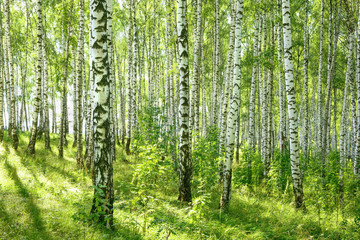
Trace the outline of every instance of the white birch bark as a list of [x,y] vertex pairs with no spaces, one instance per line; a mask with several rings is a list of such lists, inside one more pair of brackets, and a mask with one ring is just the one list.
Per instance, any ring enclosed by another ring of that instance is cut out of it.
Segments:
[[30,154],[35,154],[36,135],[37,133],[38,118],[40,103],[41,93],[42,59],[42,39],[43,35],[42,22],[42,0],[37,0],[37,50],[36,81],[36,94],[34,106],[33,119],[32,129],[31,130],[29,143],[27,148],[27,152]]
[[[258,64],[259,63],[255,62],[252,67],[251,88],[250,92],[249,121],[248,139],[249,147],[253,150],[251,151],[255,151],[256,144],[255,131],[255,105],[256,93],[257,77],[258,79],[257,72]],[[259,39],[259,14],[256,14],[255,18],[254,27],[255,28],[254,33],[254,48],[253,52],[254,58],[257,58],[259,53],[258,51]],[[256,3],[258,4],[257,0]]]
[[9,65],[9,73],[8,77],[9,77],[11,97],[10,101],[11,101],[10,105],[11,119],[12,126],[11,127],[11,131],[12,145],[15,150],[18,148],[19,140],[18,142],[17,127],[15,117],[16,112],[15,111],[15,106],[16,102],[15,101],[14,80],[14,72],[13,59],[11,42],[10,29],[10,0],[5,0],[5,7],[4,5],[5,11],[5,37],[7,49]]
[[319,150],[321,149],[322,135],[322,75],[323,55],[323,31],[324,11],[324,0],[321,0],[321,12],[320,33],[320,42],[319,59],[318,76],[317,97],[317,138],[316,145]]
[[[222,103],[221,120],[221,126],[219,150],[219,154],[222,155],[224,146],[225,146],[226,135],[228,115],[228,106],[229,102],[230,86],[231,82],[230,75],[233,69],[233,59],[235,39],[235,27],[236,17],[235,15],[236,7],[235,3],[232,4],[231,9],[231,26],[230,31],[229,46],[227,62],[226,70],[225,75],[225,86],[223,99]],[[220,170],[221,172],[223,168],[223,164],[220,164]],[[222,179],[222,175],[220,173],[220,179]]]
[[232,85],[232,100],[231,102],[228,120],[227,139],[227,144],[225,161],[223,177],[223,187],[221,200],[220,205],[221,209],[228,210],[231,196],[232,165],[234,154],[235,137],[238,115],[240,100],[241,71],[241,32],[243,13],[243,0],[236,0],[236,17],[235,40],[234,67],[234,73]]
[[220,49],[220,43],[219,28],[220,30],[219,21],[219,0],[215,0],[215,32],[214,53],[214,68],[213,85],[212,110],[212,125],[216,126],[218,125],[217,121],[218,109],[218,95],[219,75],[219,71],[220,57],[219,53]]
[[290,151],[291,167],[293,184],[293,188],[295,199],[295,204],[296,208],[301,208],[305,209],[302,181],[301,174],[299,158],[298,139],[298,132],[297,113],[295,96],[294,81],[294,68],[292,56],[292,39],[291,32],[290,9],[290,0],[282,0],[282,10],[284,46],[284,54],[285,74],[286,88],[288,108],[289,122],[290,142]]
[[[91,0],[90,4],[91,24],[91,42],[92,66],[94,86],[94,93],[95,105],[93,110],[94,122],[94,165],[95,177],[94,182],[96,187],[94,191],[94,199],[91,213],[99,216],[98,221],[110,228],[113,223],[113,204],[114,200],[113,177],[113,150],[110,150],[113,146],[111,139],[110,98],[111,97],[110,90],[109,67],[107,39],[107,30],[106,21],[102,20],[107,18],[107,9],[108,0]],[[101,195],[98,189],[103,190]]]
[[187,0],[177,0],[177,34],[178,40],[179,62],[178,68],[179,68],[180,87],[179,92],[179,108],[178,112],[180,131],[179,146],[178,144],[179,154],[179,200],[182,202],[192,202],[191,189],[192,163],[190,156],[189,129],[189,65],[188,58],[189,54],[188,49],[188,25],[186,17],[187,13]]
[[45,145],[45,149],[51,150],[50,143],[50,136],[49,109],[48,88],[48,62],[46,48],[46,34],[43,34],[42,43],[42,48],[43,68],[43,73],[44,81],[43,79],[44,89],[43,95],[44,107],[44,125]]
[[77,57],[76,53],[75,52],[75,48],[74,46],[72,50],[73,64],[72,78],[73,80],[73,94],[72,92],[73,100],[73,133],[74,141],[72,147],[76,147],[77,146],[78,126],[78,89],[77,91],[78,85],[77,81],[78,79],[78,75],[76,69],[78,67],[76,63]]
[[[133,51],[132,47],[133,35],[133,18],[132,16],[133,12],[132,7],[133,9],[133,0],[130,0],[129,7],[129,19],[128,40],[128,121],[127,132],[127,136],[126,147],[125,145],[127,155],[130,155],[130,148],[132,132],[133,106],[132,107],[133,101],[133,93],[132,88],[133,82],[132,84],[133,78],[132,79],[133,73],[133,64],[132,66],[133,60]],[[150,79],[149,80],[151,83]]]
[[304,126],[303,132],[304,130],[303,141],[303,151],[305,155],[306,163],[307,161],[308,153],[309,129],[310,124],[309,121],[309,110],[308,89],[308,69],[309,57],[308,36],[308,28],[307,24],[308,18],[308,0],[306,0],[305,3],[305,10],[304,31],[304,123],[303,128]]
[[[3,93],[4,87],[3,89],[4,81],[4,76],[3,72],[4,72],[3,66],[6,64],[3,64],[3,51],[2,53],[3,45],[2,47],[3,42],[2,38],[2,34],[0,34],[0,142],[4,141],[3,140],[4,132],[3,110],[4,109],[3,107],[4,103],[3,98]],[[2,32],[2,20],[0,20],[0,32]],[[1,1],[0,3],[0,11],[1,9]]]
[[343,100],[341,113],[340,134],[339,139],[340,161],[340,168],[339,177],[340,179],[339,184],[340,202],[343,203],[344,199],[344,174],[346,166],[346,161],[347,157],[346,146],[345,141],[346,143],[347,123],[347,115],[349,102],[348,101],[348,90],[349,82],[352,82],[351,78],[353,78],[353,58],[352,54],[353,48],[353,37],[350,35],[349,43],[348,56],[346,76],[344,91],[343,96]]
[[[360,122],[360,8],[359,8],[357,32],[357,37],[356,56],[356,77],[357,95],[357,120],[359,124]],[[354,174],[358,176],[359,174],[359,165],[358,163],[360,159],[360,126],[358,123],[357,130],[357,143],[356,158],[354,164]]]
[[200,61],[201,45],[202,35],[201,37],[202,29],[201,31],[202,23],[201,15],[202,11],[202,0],[196,0],[196,26],[195,35],[194,54],[193,73],[191,85],[191,93],[190,126],[193,131],[197,133],[199,129],[199,98],[200,92],[199,94],[200,82],[199,80],[200,76]]
[[76,157],[77,165],[80,169],[84,167],[83,158],[83,145],[82,141],[83,139],[82,135],[83,129],[83,111],[82,107],[83,95],[83,86],[84,78],[83,80],[84,50],[84,0],[79,0],[79,33],[77,51],[77,66],[76,70],[77,70],[76,74],[77,92],[77,100],[76,104],[77,112],[77,139],[76,137],[77,143],[77,153]]
[[[279,108],[280,114],[279,129],[279,133],[280,151],[283,152],[285,151],[286,139],[287,138],[286,131],[286,127],[287,123],[286,118],[286,107],[284,83],[284,73],[283,56],[283,52],[282,29],[282,24],[280,21],[278,24],[278,60],[279,70],[278,74],[279,86]],[[279,17],[281,16],[281,0],[277,0],[277,5]]]
[[[327,84],[326,95],[326,99],[324,119],[325,123],[323,129],[321,147],[322,145],[322,175],[325,185],[326,159],[326,158],[328,150],[328,145],[329,129],[328,125],[329,121],[329,116],[331,116],[329,113],[330,109],[331,97],[332,82],[334,75],[335,71],[337,51],[337,43],[339,34],[340,20],[341,0],[339,3],[338,9],[338,14],[336,23],[334,23],[334,31],[333,46],[330,51],[329,49],[328,64]],[[329,47],[330,49],[330,45],[329,43]]]

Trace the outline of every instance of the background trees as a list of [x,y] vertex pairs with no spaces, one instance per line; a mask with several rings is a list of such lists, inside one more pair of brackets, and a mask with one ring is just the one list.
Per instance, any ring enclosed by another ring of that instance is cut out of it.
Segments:
[[[334,206],[340,202],[343,209],[354,207],[349,199],[357,199],[356,188],[359,174],[360,142],[360,25],[358,1],[310,0],[298,1],[276,0],[238,1],[166,0],[150,1],[127,0],[119,1],[101,0],[30,1],[2,1],[0,15],[0,140],[10,138],[15,151],[19,145],[18,137],[31,130],[30,136],[19,140],[28,144],[27,153],[34,154],[39,145],[35,143],[44,137],[47,154],[52,155],[50,145],[59,144],[53,153],[66,160],[68,156],[67,137],[73,138],[76,146],[76,167],[90,172],[97,194],[102,191],[107,194],[104,199],[111,205],[114,200],[112,185],[112,161],[124,150],[129,159],[140,157],[155,151],[159,161],[151,171],[161,176],[161,166],[171,158],[170,168],[174,171],[181,202],[193,202],[205,193],[222,194],[220,206],[224,209],[231,209],[230,190],[255,192],[260,188],[271,194],[283,194],[295,200],[295,208],[305,208],[305,200],[309,206],[324,206],[317,199],[333,199]],[[292,182],[293,193],[288,193],[289,182]],[[93,207],[92,214],[102,212]],[[106,213],[111,215],[113,210],[109,208]]]

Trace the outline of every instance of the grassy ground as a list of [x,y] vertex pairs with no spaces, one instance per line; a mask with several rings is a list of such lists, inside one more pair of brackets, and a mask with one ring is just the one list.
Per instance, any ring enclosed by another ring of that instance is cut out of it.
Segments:
[[165,163],[151,161],[146,151],[137,156],[126,157],[119,146],[117,150],[117,160],[114,164],[114,179],[115,197],[114,214],[115,230],[111,231],[98,226],[90,225],[87,219],[92,199],[91,179],[87,173],[76,169],[75,155],[76,149],[71,148],[72,141],[69,137],[69,145],[65,150],[63,159],[57,158],[57,135],[52,135],[52,152],[44,150],[44,141],[39,141],[36,146],[36,156],[27,156],[25,152],[28,142],[28,135],[21,133],[19,149],[15,152],[11,147],[10,141],[5,135],[5,141],[0,146],[0,239],[360,239],[359,230],[350,218],[345,226],[338,212],[318,214],[316,208],[309,206],[307,213],[297,212],[287,198],[271,198],[259,191],[255,194],[246,189],[235,189],[233,195],[229,214],[221,214],[218,209],[219,189],[204,189],[204,194],[195,194],[193,207],[181,205],[177,200],[177,176]]

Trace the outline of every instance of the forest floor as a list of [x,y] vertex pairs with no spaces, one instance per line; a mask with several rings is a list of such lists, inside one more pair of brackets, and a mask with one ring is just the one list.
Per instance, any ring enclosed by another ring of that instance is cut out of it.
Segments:
[[25,152],[28,142],[28,134],[24,133],[20,135],[19,149],[15,152],[12,148],[6,133],[4,141],[0,146],[0,239],[196,239],[359,239],[359,229],[349,220],[346,228],[341,224],[342,220],[338,212],[319,212],[314,208],[309,207],[307,213],[296,211],[288,198],[269,197],[265,194],[255,194],[245,190],[234,189],[229,213],[220,213],[218,208],[219,190],[206,194],[194,196],[193,207],[181,205],[177,200],[177,178],[176,173],[160,161],[152,165],[148,162],[151,156],[151,148],[138,155],[126,156],[119,146],[117,146],[117,159],[114,165],[114,183],[115,193],[114,216],[115,229],[111,231],[101,227],[89,224],[88,217],[92,201],[93,191],[89,174],[77,169],[75,160],[76,148],[72,148],[72,138],[68,138],[69,143],[65,150],[63,159],[57,158],[57,135],[52,135],[52,152],[44,150],[44,140],[37,141],[35,156],[27,156]]

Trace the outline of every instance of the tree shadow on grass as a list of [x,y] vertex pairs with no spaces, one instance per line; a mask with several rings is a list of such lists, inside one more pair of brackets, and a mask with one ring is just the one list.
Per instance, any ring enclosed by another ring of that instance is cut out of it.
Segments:
[[32,221],[32,225],[34,229],[37,233],[38,234],[38,238],[49,239],[53,239],[48,234],[46,231],[44,224],[41,217],[41,209],[36,205],[33,197],[26,188],[18,176],[16,168],[14,168],[6,159],[5,163],[5,167],[8,173],[8,174],[14,182],[16,187],[18,188],[18,192],[25,200],[26,198],[26,207],[27,211],[30,215],[30,217]]
[[[48,159],[44,158],[40,158],[32,159],[21,158],[20,163],[30,171],[32,175],[36,175],[35,172],[37,172],[33,169],[32,165],[38,168],[38,170],[44,174],[48,171],[62,176],[66,179],[70,179],[73,182],[78,182],[79,178],[75,175],[67,171],[65,171],[65,164],[64,166],[63,164],[64,168],[59,168],[61,167],[54,166],[49,163],[48,164]],[[31,162],[29,161],[32,160]]]
[[[0,196],[0,222],[1,225],[0,230],[1,230],[5,231],[2,233],[0,233],[0,238],[7,236],[14,237],[12,236],[17,235],[18,228],[17,230],[16,225],[16,223],[14,217],[7,212],[6,207],[4,203],[4,199],[2,199],[1,193]],[[5,236],[1,235],[4,234],[5,234]]]

